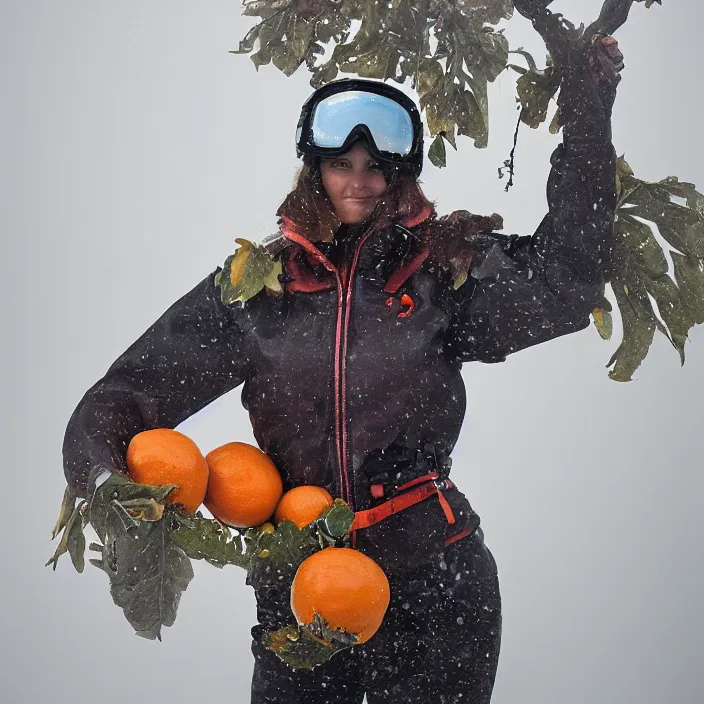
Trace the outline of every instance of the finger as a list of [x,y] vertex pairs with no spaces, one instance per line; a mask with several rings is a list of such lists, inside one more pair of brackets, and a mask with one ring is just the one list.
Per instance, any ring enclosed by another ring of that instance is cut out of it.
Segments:
[[613,84],[620,82],[621,78],[619,74],[623,67],[622,63],[615,63],[608,58],[602,55],[589,57],[589,65],[597,81],[606,82]]
[[615,44],[605,47],[599,46],[595,47],[589,58],[589,65],[596,73],[609,80],[616,74],[623,70],[625,66],[623,55]]
[[603,53],[610,58],[615,61],[623,60],[623,55],[619,48],[617,46],[613,47],[606,47]]

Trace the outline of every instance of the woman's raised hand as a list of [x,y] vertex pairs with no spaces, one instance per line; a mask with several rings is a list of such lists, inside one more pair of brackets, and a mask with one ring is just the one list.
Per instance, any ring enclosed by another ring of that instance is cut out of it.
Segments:
[[615,87],[620,82],[621,78],[620,72],[624,69],[624,57],[615,38],[611,36],[595,35],[592,40],[590,49],[588,51],[588,63],[594,74],[599,81]]

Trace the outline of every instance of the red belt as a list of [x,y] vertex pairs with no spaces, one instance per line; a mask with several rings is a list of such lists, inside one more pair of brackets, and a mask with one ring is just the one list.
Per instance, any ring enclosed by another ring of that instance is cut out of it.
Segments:
[[[393,497],[387,501],[373,508],[355,513],[355,517],[350,530],[353,531],[369,527],[380,522],[391,515],[423,501],[432,496],[437,495],[441,506],[449,524],[454,524],[456,520],[451,508],[441,490],[455,488],[454,483],[448,479],[441,482],[437,481],[439,475],[435,471],[413,480],[399,487],[397,491],[405,493]],[[447,544],[467,535],[471,531],[471,527],[449,538]],[[372,485],[372,495],[378,494],[378,485]]]

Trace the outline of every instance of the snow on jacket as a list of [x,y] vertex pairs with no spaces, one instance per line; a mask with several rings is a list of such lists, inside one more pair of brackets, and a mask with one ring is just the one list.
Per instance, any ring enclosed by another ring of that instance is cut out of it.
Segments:
[[[428,212],[422,222],[388,222],[365,231],[342,229],[333,243],[312,242],[296,232],[295,223],[283,222],[276,256],[282,261],[282,295],[262,291],[242,304],[223,304],[213,271],[167,310],[111,367],[80,401],[69,422],[64,439],[64,469],[69,485],[84,496],[91,476],[103,468],[124,469],[127,444],[136,433],[149,428],[174,427],[223,394],[242,385],[242,403],[249,412],[256,440],[279,468],[287,488],[301,484],[321,485],[359,511],[376,504],[370,485],[383,483],[389,496],[398,485],[434,470],[444,478],[450,473],[450,456],[462,426],[466,400],[461,368],[465,361],[499,362],[519,350],[587,327],[591,311],[601,302],[610,249],[615,204],[615,153],[609,140],[598,137],[560,145],[553,154],[548,189],[549,212],[532,238],[476,231],[477,219],[462,211],[441,219]],[[458,520],[449,525],[438,501],[432,498],[357,533],[357,547],[376,557],[387,570],[422,561],[444,541],[479,522],[464,496],[455,488],[444,492]],[[450,248],[472,258],[468,278],[458,289],[448,258],[447,231],[454,233]],[[340,243],[348,244],[355,238],[345,257],[338,261]]]

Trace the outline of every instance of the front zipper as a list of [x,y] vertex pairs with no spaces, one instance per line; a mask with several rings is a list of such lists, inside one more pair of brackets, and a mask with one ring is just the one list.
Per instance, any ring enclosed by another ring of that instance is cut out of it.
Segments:
[[337,359],[336,376],[339,380],[336,399],[338,427],[341,441],[338,449],[340,476],[343,489],[343,497],[353,511],[355,510],[355,501],[353,489],[350,485],[348,469],[348,461],[350,454],[348,444],[347,398],[347,376],[346,372],[347,352],[352,305],[355,272],[362,248],[374,231],[373,227],[362,236],[355,249],[353,258],[349,270],[343,267],[342,272],[336,274],[338,285],[338,329],[341,329],[341,335],[336,338],[336,355]]
[[323,253],[314,246],[312,242],[292,229],[281,226],[284,235],[310,253],[335,275],[337,292],[337,316],[335,332],[334,375],[335,401],[335,431],[339,478],[342,498],[354,512],[355,504],[353,491],[349,481],[348,466],[349,451],[348,442],[346,368],[349,326],[352,306],[352,297],[355,272],[362,247],[375,230],[374,226],[364,234],[355,248],[353,258],[349,270],[343,267],[342,271],[338,270]]

